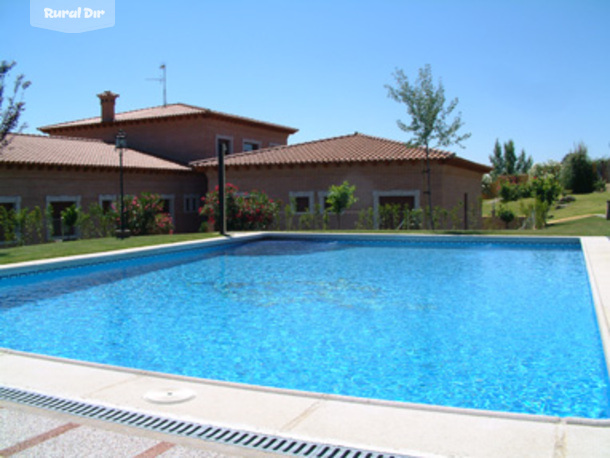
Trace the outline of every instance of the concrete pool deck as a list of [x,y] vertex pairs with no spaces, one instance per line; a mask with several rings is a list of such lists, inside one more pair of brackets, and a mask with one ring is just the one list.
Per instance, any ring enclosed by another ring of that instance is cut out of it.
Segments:
[[[610,421],[601,421],[508,414],[331,396],[226,383],[90,364],[0,349],[0,385],[88,403],[205,424],[320,443],[324,443],[392,454],[417,456],[520,457],[532,456],[567,457],[610,457]],[[589,270],[607,361],[610,338],[610,239],[602,237],[585,237],[581,239]],[[160,392],[190,392],[195,396],[183,402],[168,404],[151,402],[145,399],[146,394]],[[256,451],[243,448],[243,456],[256,456]]]

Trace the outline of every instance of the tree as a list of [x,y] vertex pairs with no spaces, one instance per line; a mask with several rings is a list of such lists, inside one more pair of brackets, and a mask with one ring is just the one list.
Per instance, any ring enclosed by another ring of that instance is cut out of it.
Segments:
[[7,135],[12,132],[21,132],[26,126],[25,124],[19,125],[19,119],[22,113],[25,109],[25,103],[22,99],[23,93],[31,84],[29,81],[25,81],[25,77],[21,74],[16,77],[13,87],[13,94],[6,99],[7,103],[6,109],[4,106],[5,96],[5,88],[6,80],[10,71],[15,67],[16,62],[1,61],[0,66],[0,118],[1,122],[0,127],[0,149],[9,143]]
[[[427,176],[428,213],[432,214],[431,177],[429,150],[430,146],[440,146],[444,147],[454,144],[461,146],[461,142],[469,138],[472,134],[466,133],[458,136],[458,132],[463,125],[460,112],[450,123],[448,119],[458,104],[458,98],[452,100],[445,106],[446,101],[443,86],[441,80],[435,88],[432,78],[431,65],[427,65],[419,70],[419,75],[415,83],[411,84],[402,70],[397,69],[393,75],[396,82],[396,87],[386,85],[389,97],[400,103],[404,103],[411,118],[411,122],[408,126],[399,120],[398,125],[403,131],[411,133],[413,137],[409,140],[408,145],[425,147],[426,157],[426,167],[424,171]],[[431,228],[434,229],[434,222],[430,218]]]
[[515,152],[515,145],[512,139],[503,144],[503,151],[498,140],[495,143],[493,153],[489,158],[493,167],[491,174],[494,179],[503,175],[511,176],[527,174],[533,164],[533,160],[531,156],[527,156],[525,151],[523,148],[518,158]]
[[515,168],[517,174],[528,174],[529,170],[533,167],[533,160],[531,156],[527,157],[525,151],[526,150],[522,149],[521,153],[517,159]]
[[505,169],[505,165],[503,153],[498,139],[496,139],[493,154],[490,159],[493,169],[491,173],[493,178],[495,178]]
[[356,187],[349,185],[348,181],[344,181],[342,185],[332,185],[329,190],[326,201],[329,206],[331,211],[337,215],[338,225],[339,229],[341,226],[341,215],[354,204],[357,200],[354,195]]
[[595,176],[593,168],[593,163],[588,156],[588,151],[587,146],[583,143],[579,143],[562,161],[562,172],[561,176],[563,185],[566,189],[570,189],[574,193],[589,193],[593,192],[595,180]]
[[515,151],[515,146],[513,140],[509,140],[508,142],[504,143],[504,157],[505,175],[512,176],[516,174],[516,167],[517,157]]

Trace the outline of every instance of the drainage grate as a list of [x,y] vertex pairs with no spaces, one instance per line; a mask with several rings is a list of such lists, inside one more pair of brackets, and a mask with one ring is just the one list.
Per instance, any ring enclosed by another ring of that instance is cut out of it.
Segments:
[[93,419],[105,421],[152,430],[158,432],[183,436],[229,445],[294,456],[301,456],[314,458],[408,458],[402,455],[388,454],[340,446],[312,442],[215,426],[183,421],[77,401],[64,399],[32,392],[0,386],[0,399],[35,407],[47,409]]

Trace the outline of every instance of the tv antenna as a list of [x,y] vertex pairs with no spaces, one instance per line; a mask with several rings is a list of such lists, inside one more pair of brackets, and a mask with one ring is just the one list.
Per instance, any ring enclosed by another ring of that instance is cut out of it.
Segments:
[[147,78],[147,80],[156,81],[161,82],[163,86],[163,107],[167,106],[166,87],[166,66],[167,65],[163,64],[159,67],[162,71],[162,76],[159,78]]

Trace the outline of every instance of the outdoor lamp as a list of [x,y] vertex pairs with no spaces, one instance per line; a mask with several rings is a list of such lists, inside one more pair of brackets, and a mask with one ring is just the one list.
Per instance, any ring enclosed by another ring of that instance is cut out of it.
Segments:
[[125,227],[124,202],[124,190],[123,167],[123,154],[124,150],[127,146],[126,136],[125,132],[121,129],[117,134],[115,138],[115,147],[119,152],[120,178],[120,229],[116,231],[116,236],[120,239],[129,237],[129,231]]

